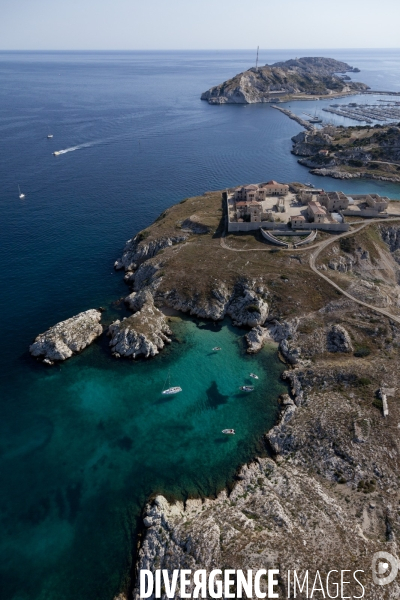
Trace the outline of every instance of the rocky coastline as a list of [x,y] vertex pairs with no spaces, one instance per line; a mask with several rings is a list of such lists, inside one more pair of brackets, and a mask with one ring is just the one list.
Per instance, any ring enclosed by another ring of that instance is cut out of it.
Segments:
[[311,129],[301,132],[292,138],[293,145],[292,150],[293,154],[300,157],[297,162],[302,165],[308,167],[311,174],[338,179],[357,179],[361,178],[396,183],[400,183],[400,127],[391,125],[389,126],[375,126],[340,127],[326,126],[321,129]]
[[[288,385],[288,392],[280,397],[277,424],[264,435],[262,454],[240,469],[231,490],[222,490],[215,499],[195,498],[169,503],[162,495],[150,498],[143,512],[143,532],[137,554],[136,573],[141,569],[256,569],[261,568],[339,570],[353,564],[366,572],[364,583],[368,600],[396,600],[400,592],[398,582],[384,589],[373,585],[369,577],[372,554],[383,549],[397,557],[400,526],[398,473],[400,466],[400,406],[396,397],[400,386],[400,327],[397,321],[376,313],[370,305],[389,307],[395,316],[400,316],[400,228],[397,224],[371,225],[322,249],[315,267],[329,273],[332,280],[369,306],[363,306],[339,293],[308,267],[312,250],[305,248],[296,254],[263,245],[263,253],[254,234],[245,238],[246,252],[233,251],[221,244],[225,216],[220,192],[210,192],[202,196],[187,199],[164,212],[154,224],[128,241],[114,268],[124,270],[129,292],[124,300],[133,314],[108,326],[110,351],[117,359],[155,356],[173,338],[163,310],[172,308],[204,319],[221,320],[227,316],[244,331],[250,354],[259,351],[265,343],[275,343],[286,368],[282,376]],[[49,360],[62,360],[83,349],[102,332],[100,311],[88,311],[58,324],[36,338],[30,352]],[[139,598],[138,582],[134,577],[129,595],[122,591],[117,600]],[[281,594],[288,595],[283,579],[280,584]]]
[[[376,390],[384,386],[392,391],[400,389],[399,364],[400,329],[393,320],[378,318],[370,309],[362,309],[347,298],[339,298],[331,288],[327,295],[314,283],[314,293],[320,294],[320,300],[311,306],[312,291],[304,292],[295,281],[296,273],[303,263],[275,250],[268,260],[276,260],[285,278],[253,277],[244,278],[237,272],[235,281],[213,284],[206,295],[199,288],[190,301],[174,277],[163,283],[161,277],[131,278],[134,299],[143,292],[143,280],[155,303],[164,304],[204,317],[218,319],[226,315],[251,330],[246,334],[249,353],[256,352],[266,343],[275,342],[287,368],[282,377],[288,382],[288,393],[280,396],[280,412],[276,425],[264,435],[266,457],[259,457],[239,470],[232,491],[223,490],[215,499],[200,498],[169,503],[162,495],[150,499],[143,512],[144,532],[137,555],[136,574],[141,569],[211,569],[215,568],[254,569],[279,567],[281,571],[306,568],[323,570],[340,569],[350,563],[370,574],[371,555],[383,549],[397,556],[400,524],[397,508],[400,498],[397,475],[400,464],[400,450],[397,424],[400,420],[400,405],[390,400],[390,419],[384,417]],[[341,247],[338,243],[322,258],[318,268],[327,268],[345,284],[355,276],[365,283],[365,293],[389,293],[394,307],[398,291],[400,233],[398,225],[370,229],[356,237],[354,245]],[[372,600],[395,600],[400,592],[397,582],[388,589],[379,588],[366,576],[363,580],[367,597]],[[146,268],[168,272],[168,261],[154,254]],[[162,243],[172,253],[183,253],[182,247]],[[332,269],[334,264],[351,264],[351,270]],[[139,598],[138,580],[128,598]],[[383,278],[379,286],[372,282],[378,271]],[[279,589],[285,598],[287,590],[282,579]],[[281,304],[282,293],[286,300],[285,307]]]

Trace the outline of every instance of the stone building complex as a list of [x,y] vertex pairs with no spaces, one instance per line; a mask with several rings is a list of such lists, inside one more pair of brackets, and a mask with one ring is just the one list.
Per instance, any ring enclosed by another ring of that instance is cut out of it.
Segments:
[[[346,231],[350,228],[344,217],[349,216],[386,218],[393,213],[388,212],[390,200],[377,194],[347,195],[340,191],[327,191],[307,186],[302,187],[279,183],[273,180],[264,183],[252,184],[226,190],[225,195],[227,204],[228,224],[228,231],[249,231],[258,229],[267,230],[279,230],[281,235],[286,233],[290,235],[295,230],[314,230],[318,229],[335,232]],[[398,217],[397,207],[392,201],[392,207]]]

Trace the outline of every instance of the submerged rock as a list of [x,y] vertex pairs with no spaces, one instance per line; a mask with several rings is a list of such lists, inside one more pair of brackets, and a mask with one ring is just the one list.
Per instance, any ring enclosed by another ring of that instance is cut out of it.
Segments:
[[117,320],[108,328],[108,335],[112,336],[109,344],[114,355],[119,358],[120,356],[135,358],[141,355],[145,357],[154,356],[171,340],[168,336],[172,333],[167,324],[165,316],[155,307],[150,297],[139,311],[132,316],[125,318],[121,321]]
[[55,361],[62,361],[81,351],[89,345],[103,332],[103,328],[100,323],[101,317],[101,313],[99,310],[91,309],[59,323],[49,329],[44,333],[37,336],[34,343],[30,346],[29,350],[32,355],[36,357],[44,357],[43,361],[50,366]]

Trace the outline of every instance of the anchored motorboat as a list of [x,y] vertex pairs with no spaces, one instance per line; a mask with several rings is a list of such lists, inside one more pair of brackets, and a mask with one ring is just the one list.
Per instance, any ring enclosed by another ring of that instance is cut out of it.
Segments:
[[245,386],[241,386],[239,389],[244,392],[250,392],[254,391],[254,386],[250,386],[244,385]]
[[233,429],[225,429],[221,431],[223,432],[221,433],[228,435],[235,435],[235,430]]
[[250,373],[250,374],[249,376],[254,379],[259,379],[258,375],[254,374],[255,373]]
[[[168,373],[168,376],[164,385],[164,388],[162,392],[163,395],[174,395],[182,391],[182,388],[178,386],[170,386],[170,373]],[[166,389],[165,386],[167,383],[168,380],[168,386]]]
[[21,193],[20,187],[18,184],[19,198],[19,199],[23,199],[25,198],[25,194]]
[[49,139],[53,138],[53,134],[48,134],[47,137],[47,139]]
[[219,351],[223,348],[219,347],[215,347],[211,350],[215,351]]

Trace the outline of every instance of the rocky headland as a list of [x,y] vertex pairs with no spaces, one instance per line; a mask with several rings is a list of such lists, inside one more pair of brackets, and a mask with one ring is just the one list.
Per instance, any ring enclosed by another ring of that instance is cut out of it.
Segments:
[[292,153],[301,157],[297,162],[308,167],[313,174],[341,179],[348,179],[359,178],[372,179],[400,183],[400,127],[393,125],[376,125],[372,126],[335,127],[331,126],[301,132],[292,138],[293,144]]
[[338,74],[359,71],[346,63],[329,58],[319,57],[305,57],[258,67],[253,67],[218,85],[211,88],[200,96],[202,100],[206,100],[211,104],[224,104],[229,103],[242,104],[274,102],[278,99],[288,100],[293,98],[324,97],[334,97],[338,95],[349,94],[369,89],[365,84],[351,81],[347,75],[345,79]]
[[[383,587],[372,585],[371,560],[374,553],[383,550],[399,556],[400,516],[399,470],[400,466],[399,405],[400,375],[400,223],[373,223],[335,238],[323,234],[319,253],[305,246],[295,251],[269,247],[257,232],[246,234],[224,234],[225,215],[221,192],[208,192],[202,196],[189,198],[165,211],[152,225],[128,241],[114,268],[123,269],[129,290],[124,301],[134,314],[109,326],[111,352],[118,357],[154,356],[172,339],[166,314],[171,308],[202,318],[218,320],[228,317],[243,329],[249,352],[258,352],[265,343],[273,342],[286,366],[283,376],[289,389],[281,396],[279,417],[273,429],[265,433],[262,453],[239,471],[229,491],[224,489],[216,498],[196,498],[172,502],[159,495],[149,499],[143,513],[143,527],[134,570],[145,569],[255,569],[276,568],[327,572],[333,569],[362,569],[367,600],[396,600],[400,593],[399,582]],[[55,326],[37,338],[30,351],[58,361],[80,350],[101,333],[100,311],[88,311]],[[118,600],[140,596],[134,576],[128,592],[122,590]],[[284,577],[280,581],[281,597],[287,597]],[[352,584],[348,588],[349,595],[361,592]],[[315,271],[309,267],[315,253]]]
[[51,327],[45,332],[37,336],[34,342],[29,348],[31,355],[39,358],[45,363],[50,365],[57,361],[63,361],[75,354],[79,353],[94,341],[98,337],[102,334],[103,328],[100,323],[101,317],[101,313],[99,310],[91,309],[59,323]]
[[[268,568],[321,570],[356,568],[365,570],[362,580],[368,600],[398,599],[400,588],[396,582],[384,588],[371,584],[371,560],[374,552],[385,550],[397,556],[400,527],[398,472],[400,465],[399,422],[400,356],[400,227],[397,223],[373,224],[333,241],[318,256],[315,269],[329,276],[337,290],[310,269],[309,262],[313,249],[305,247],[296,252],[269,247],[255,233],[227,235],[221,245],[224,223],[224,211],[220,192],[210,192],[200,197],[190,198],[168,209],[151,227],[129,240],[115,268],[125,268],[125,280],[132,290],[125,298],[135,315],[109,328],[124,348],[130,334],[137,349],[141,315],[157,319],[157,331],[168,337],[163,310],[170,307],[202,318],[218,320],[227,316],[245,329],[249,353],[259,351],[265,343],[274,342],[287,368],[283,375],[289,391],[280,398],[280,416],[275,426],[265,435],[263,455],[241,469],[230,491],[224,490],[215,499],[194,499],[171,503],[159,495],[149,500],[143,512],[143,533],[137,555],[136,572],[140,569],[251,569]],[[119,598],[139,598],[137,583],[135,579],[128,595]],[[372,307],[384,307],[394,318],[377,313]],[[389,415],[383,416],[383,397],[387,398]],[[282,598],[287,592],[283,578],[280,583]],[[160,335],[160,346],[154,345],[158,352],[166,340]],[[347,589],[358,596],[360,590],[353,586]],[[339,289],[351,294],[349,299]]]

